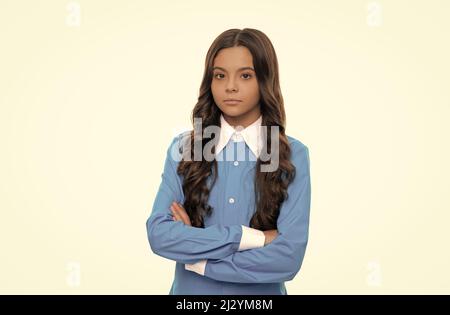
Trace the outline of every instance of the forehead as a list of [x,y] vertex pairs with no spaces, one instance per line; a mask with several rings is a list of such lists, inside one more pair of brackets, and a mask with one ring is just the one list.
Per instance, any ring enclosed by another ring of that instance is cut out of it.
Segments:
[[253,67],[253,58],[250,52],[247,47],[241,46],[236,46],[238,47],[233,47],[221,49],[218,53],[214,59],[213,66],[221,67],[230,70],[236,70],[243,67]]

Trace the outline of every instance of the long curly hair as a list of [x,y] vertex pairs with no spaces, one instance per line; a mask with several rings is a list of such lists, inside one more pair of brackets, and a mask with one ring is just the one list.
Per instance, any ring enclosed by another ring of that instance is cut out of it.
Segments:
[[[262,116],[262,126],[267,126],[263,135],[265,152],[271,152],[271,138],[267,134],[272,126],[279,126],[279,149],[278,166],[276,170],[271,172],[260,172],[261,165],[270,163],[270,159],[264,162],[259,157],[256,162],[256,170],[254,182],[256,209],[249,223],[250,227],[264,231],[277,228],[277,221],[281,205],[288,197],[287,188],[295,176],[295,166],[290,162],[291,149],[285,133],[285,114],[284,105],[279,83],[278,61],[272,44],[267,36],[259,30],[248,28],[243,29],[229,29],[220,34],[213,42],[206,55],[205,68],[200,88],[198,100],[192,112],[192,124],[197,119],[201,118],[202,132],[209,126],[220,126],[220,119],[221,111],[215,103],[211,90],[211,83],[213,76],[213,61],[220,49],[238,46],[245,46],[251,52],[252,56],[260,93],[260,108]],[[204,227],[204,215],[210,215],[213,209],[208,203],[209,193],[217,178],[217,163],[216,159],[209,161],[205,159],[198,160],[192,159],[181,159],[176,172],[184,178],[182,186],[185,197],[183,205],[191,220],[192,227]],[[195,130],[191,130],[188,135],[190,139],[191,152],[194,152],[195,141],[199,141],[202,149],[212,139],[205,137],[194,137]],[[215,148],[214,144],[212,151],[214,154]],[[209,179],[212,184],[208,187]],[[218,137],[214,137],[216,142]]]

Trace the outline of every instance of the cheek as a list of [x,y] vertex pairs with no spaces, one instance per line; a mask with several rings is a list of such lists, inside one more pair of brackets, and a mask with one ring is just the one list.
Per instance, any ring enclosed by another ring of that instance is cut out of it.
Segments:
[[219,94],[220,90],[217,84],[216,83],[212,83],[211,86],[211,92],[214,94],[212,95],[216,95]]
[[211,90],[212,96],[215,103],[222,111],[221,105],[221,103],[220,101],[223,97],[221,90],[218,86],[219,85],[215,84],[212,83],[210,88]]
[[258,82],[256,82],[247,86],[246,91],[246,95],[250,98],[259,98],[259,87],[257,83]]

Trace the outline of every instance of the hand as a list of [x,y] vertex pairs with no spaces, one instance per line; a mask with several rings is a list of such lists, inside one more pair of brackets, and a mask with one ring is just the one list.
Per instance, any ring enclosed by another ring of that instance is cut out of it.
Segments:
[[263,231],[263,232],[265,236],[265,244],[263,245],[266,245],[272,242],[278,235],[278,231],[275,229],[271,230]]
[[172,216],[175,221],[181,221],[185,224],[191,226],[191,221],[186,211],[181,204],[179,204],[175,202],[173,202],[170,208],[172,212]]

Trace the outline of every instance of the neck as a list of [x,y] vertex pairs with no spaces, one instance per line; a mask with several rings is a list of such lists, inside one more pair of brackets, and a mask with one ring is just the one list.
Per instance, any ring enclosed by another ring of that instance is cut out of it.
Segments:
[[224,113],[222,113],[224,118],[227,122],[229,124],[234,128],[236,129],[237,126],[241,126],[245,128],[253,123],[259,118],[261,114],[259,106],[256,106],[254,110],[253,108],[250,112],[248,112],[239,116],[229,116]]

